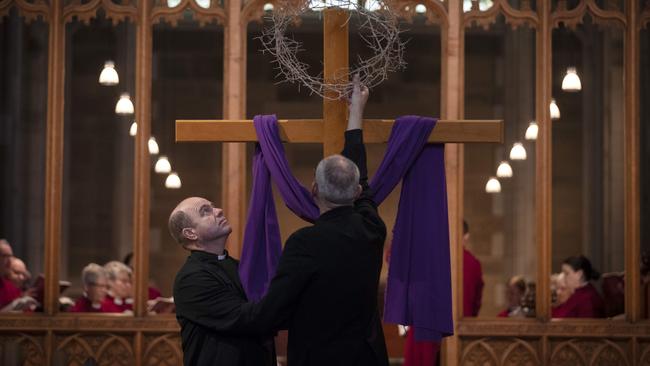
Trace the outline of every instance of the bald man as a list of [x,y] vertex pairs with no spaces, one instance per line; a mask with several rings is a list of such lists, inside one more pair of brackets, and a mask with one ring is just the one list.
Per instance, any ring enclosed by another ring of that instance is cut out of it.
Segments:
[[31,279],[31,275],[26,266],[24,262],[20,259],[16,257],[12,257],[11,260],[9,273],[8,278],[16,287],[25,291],[27,282]]
[[239,313],[236,309],[247,300],[238,273],[238,261],[231,257],[225,249],[226,241],[232,230],[221,208],[216,207],[211,201],[200,197],[191,197],[180,202],[170,215],[168,224],[170,233],[177,243],[191,253],[175,279],[173,292],[177,319],[181,327],[182,346],[184,355],[184,365],[255,366],[276,365],[273,341],[270,332],[266,337],[259,335],[245,335],[233,332],[232,326],[236,321]]

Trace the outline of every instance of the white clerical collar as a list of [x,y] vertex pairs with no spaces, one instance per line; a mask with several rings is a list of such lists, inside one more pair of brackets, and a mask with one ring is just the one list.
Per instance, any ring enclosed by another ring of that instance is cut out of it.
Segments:
[[101,303],[91,303],[91,307],[96,310],[97,310],[101,309]]
[[226,259],[228,255],[227,252],[224,251],[224,254],[220,255],[217,255],[218,260],[222,260]]

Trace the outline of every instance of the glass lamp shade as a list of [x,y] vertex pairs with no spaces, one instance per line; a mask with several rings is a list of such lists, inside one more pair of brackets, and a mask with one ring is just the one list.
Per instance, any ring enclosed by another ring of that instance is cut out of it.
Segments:
[[572,92],[576,92],[581,90],[581,81],[578,75],[575,67],[569,67],[563,80],[562,85],[562,90]]
[[129,131],[130,136],[136,136],[137,132],[137,122],[134,121],[131,125]]
[[177,174],[176,172],[171,172],[167,177],[165,183],[165,187],[171,189],[177,189],[181,188],[181,182],[180,178]]
[[485,189],[486,193],[497,193],[501,192],[501,185],[499,181],[495,177],[491,177],[486,184]]
[[171,165],[169,161],[166,156],[160,156],[155,165],[154,169],[156,173],[164,174],[172,172],[171,171]]
[[174,8],[178,6],[181,2],[181,0],[167,0],[167,4],[169,8]]
[[108,86],[117,85],[119,82],[119,77],[117,72],[114,67],[115,66],[113,61],[106,61],[103,69],[99,77],[99,84]]
[[526,160],[527,156],[525,148],[524,148],[522,143],[516,142],[518,143],[514,143],[512,149],[511,147],[510,155],[510,159],[513,160]]
[[415,12],[419,14],[423,14],[426,13],[427,9],[425,5],[421,4],[417,4],[415,8]]
[[560,118],[560,111],[555,99],[552,99],[549,107],[550,109],[550,116],[552,120],[556,120]]
[[148,148],[151,155],[157,155],[159,152],[159,147],[155,138],[154,137],[150,137],[148,141]]
[[134,106],[130,99],[130,97],[128,93],[122,93],[115,107],[115,112],[116,114],[125,115],[133,114],[134,112]]
[[509,178],[513,176],[513,172],[512,168],[508,162],[506,161],[502,161],[498,167],[497,170],[497,177],[502,178]]
[[263,8],[264,11],[272,11],[274,9],[274,5],[271,3],[266,3]]
[[200,7],[206,9],[210,8],[210,5],[211,1],[209,0],[195,0],[196,4]]
[[538,126],[535,121],[531,121],[525,133],[525,139],[528,140],[536,140],[538,135]]

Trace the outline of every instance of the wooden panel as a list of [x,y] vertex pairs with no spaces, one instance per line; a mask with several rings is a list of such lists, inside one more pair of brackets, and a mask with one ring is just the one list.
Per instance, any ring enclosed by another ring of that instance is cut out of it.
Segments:
[[[331,84],[348,83],[349,31],[349,13],[345,10],[333,7],[324,10],[323,29],[324,64],[323,73],[325,83]],[[339,153],[343,147],[343,135],[347,122],[347,100],[333,99],[324,98],[323,103],[323,118],[325,122],[322,131],[323,152],[325,156]],[[328,93],[329,98],[338,98],[334,94]]]
[[641,310],[640,271],[640,201],[640,159],[639,108],[638,101],[640,97],[639,82],[640,78],[639,69],[640,58],[639,51],[639,33],[633,25],[637,23],[638,2],[632,1],[627,6],[627,16],[629,26],[625,29],[625,64],[624,68],[625,78],[625,116],[624,149],[625,173],[624,181],[625,197],[625,276],[626,280],[625,297],[625,314],[630,321],[637,321],[640,317]]
[[20,332],[16,332],[11,334],[0,334],[0,349],[3,353],[0,353],[0,360],[9,364],[32,366],[48,364],[46,360],[46,354],[44,344],[44,334],[31,334]]
[[[227,121],[207,120],[176,120],[176,142],[200,141],[199,142],[217,141],[244,142],[257,142],[257,136],[251,120],[231,120]],[[480,142],[503,143],[503,121],[499,120],[439,120],[429,139],[429,142],[449,143],[454,142]],[[308,120],[279,120],[279,131],[281,140],[285,142],[300,143],[318,143],[323,142],[322,131],[323,120]],[[387,143],[392,128],[393,120],[364,120],[364,142],[369,143]]]
[[178,332],[180,328],[174,315],[159,315],[148,317],[136,317],[120,314],[83,314],[61,313],[56,316],[44,316],[40,314],[3,314],[0,318],[0,332],[33,331],[42,331],[51,330],[61,332],[108,332],[112,331],[129,332],[143,331],[160,332]]
[[165,365],[182,365],[183,356],[180,337],[178,334],[162,334],[146,335],[145,337],[143,357],[145,361],[143,364],[152,366]]
[[[246,23],[242,21],[242,15],[240,11],[242,4],[242,0],[233,0],[226,3],[229,19],[225,27],[223,104],[224,108],[223,117],[227,119],[245,118],[246,87]],[[246,149],[245,144],[235,143],[225,143],[222,145],[221,198],[222,208],[227,212],[233,229],[228,239],[229,252],[236,257],[240,256],[246,217],[246,192],[247,186]]]
[[146,304],[148,297],[149,269],[149,258],[150,172],[150,157],[148,149],[148,144],[151,128],[151,97],[152,75],[151,69],[153,45],[152,34],[153,30],[149,14],[153,3],[153,0],[140,0],[139,5],[138,22],[136,38],[136,85],[135,118],[138,124],[137,134],[135,139],[134,162],[133,216],[134,220],[133,245],[134,257],[134,312],[136,316],[142,316],[147,313]]
[[576,338],[574,337],[590,337],[594,338],[605,337],[623,337],[642,336],[650,334],[650,322],[643,322],[634,324],[629,322],[597,319],[554,319],[550,322],[545,323],[532,319],[475,318],[465,318],[458,322],[457,331],[461,336],[471,336],[475,337],[524,335],[533,337],[544,336]]
[[542,364],[541,343],[539,339],[525,339],[510,337],[505,337],[501,338],[463,338],[461,342],[462,346],[461,365],[519,365],[536,366]]
[[542,289],[550,289],[551,257],[551,241],[552,223],[551,219],[552,169],[551,160],[552,144],[551,135],[552,129],[549,106],[551,98],[552,64],[552,48],[550,19],[551,7],[550,2],[541,2],[538,7],[540,21],[536,34],[536,110],[536,117],[539,127],[539,134],[536,143],[536,179],[535,183],[536,191],[535,201],[536,213],[536,222],[537,268],[537,276],[536,315],[541,321],[550,318],[550,291]]
[[121,335],[109,333],[98,334],[78,333],[72,334],[57,334],[55,337],[55,345],[56,349],[54,359],[61,362],[66,365],[85,365],[93,360],[96,365],[126,366],[135,364],[135,353],[133,347],[133,339],[132,335]]
[[51,0],[51,20],[49,26],[48,55],[48,86],[46,148],[45,215],[45,233],[44,270],[46,274],[45,279],[44,308],[45,313],[52,315],[58,312],[59,276],[61,236],[62,182],[64,133],[64,105],[65,29],[62,18],[63,0]]
[[[451,0],[448,5],[448,27],[441,29],[441,118],[451,120],[463,118],[464,80],[464,32],[462,24],[462,14],[463,0]],[[463,209],[463,188],[464,152],[462,144],[447,144],[445,148],[445,167],[447,190],[448,215],[450,235],[450,255],[452,290],[452,316],[455,327],[462,314],[462,258],[462,231]],[[457,365],[460,358],[460,345],[456,330],[455,335],[444,339],[442,344],[440,357],[442,365]],[[429,140],[435,139],[433,135],[443,129],[446,122],[440,119]],[[501,123],[496,132],[501,142],[503,138],[503,128]]]

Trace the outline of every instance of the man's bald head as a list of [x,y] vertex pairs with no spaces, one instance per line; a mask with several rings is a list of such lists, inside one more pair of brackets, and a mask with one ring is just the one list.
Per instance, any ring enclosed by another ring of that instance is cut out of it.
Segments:
[[325,201],[340,205],[345,205],[352,204],[360,192],[359,179],[360,175],[359,170],[355,163],[343,156],[339,155],[332,155],[321,160],[316,169],[315,180],[318,190],[318,198]]
[[190,217],[184,210],[191,206],[196,197],[190,197],[180,202],[174,209],[170,215],[168,222],[169,231],[174,240],[180,244],[183,245],[187,243],[187,239],[182,234],[182,229],[193,227],[193,223]]
[[15,286],[22,289],[26,282],[28,280],[32,277],[28,270],[24,262],[20,259],[16,257],[11,257],[10,262],[9,280],[13,282]]
[[180,244],[184,246],[192,242],[207,242],[230,234],[232,230],[221,209],[216,207],[212,202],[204,198],[198,197],[190,197],[180,202],[171,213],[168,221],[168,225],[171,236]]

